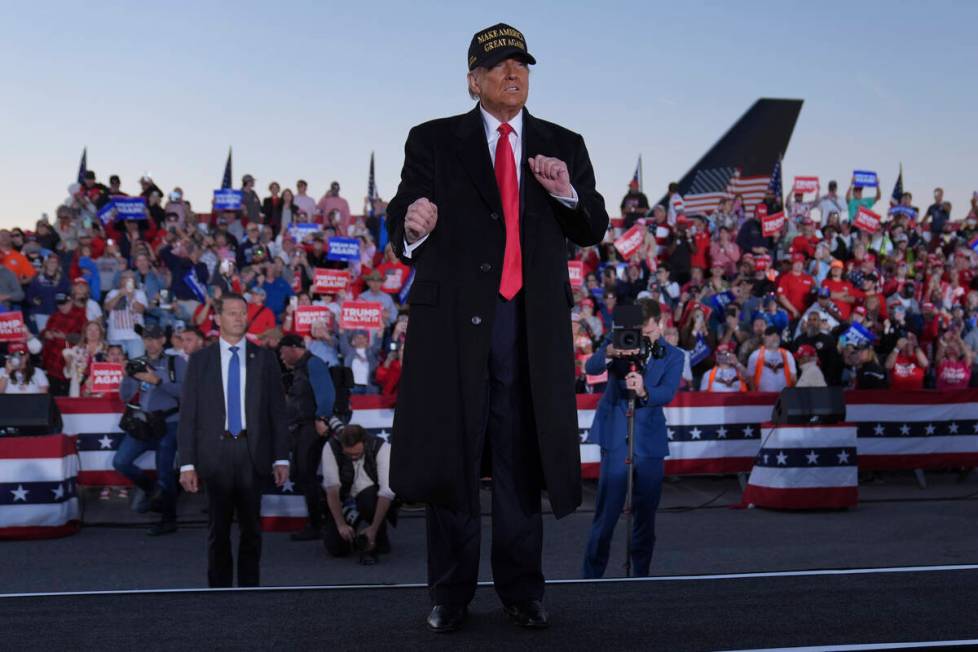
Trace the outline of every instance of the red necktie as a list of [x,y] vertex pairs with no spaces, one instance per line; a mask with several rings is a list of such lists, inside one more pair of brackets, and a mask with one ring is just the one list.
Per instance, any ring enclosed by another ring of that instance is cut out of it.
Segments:
[[503,266],[499,292],[506,300],[512,299],[522,287],[522,262],[519,227],[519,190],[514,155],[508,136],[514,131],[508,123],[501,123],[497,130],[500,134],[497,144],[495,158],[495,174],[502,203],[506,235]]

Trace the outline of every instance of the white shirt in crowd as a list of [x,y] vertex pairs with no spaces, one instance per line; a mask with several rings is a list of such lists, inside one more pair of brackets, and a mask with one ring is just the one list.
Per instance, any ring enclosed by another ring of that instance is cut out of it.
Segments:
[[699,389],[704,392],[708,391],[714,393],[739,392],[741,388],[740,382],[736,368],[731,367],[718,367],[715,376],[712,388],[710,386],[710,376],[712,370],[704,374],[702,377]]
[[351,369],[353,376],[355,385],[369,385],[370,368],[366,348],[357,348],[353,359],[351,362]]
[[[377,454],[378,495],[393,500],[395,496],[390,487],[389,482],[390,445],[385,442],[380,448]],[[340,482],[338,465],[331,446],[327,444],[323,447],[322,460],[322,485],[325,490],[340,486]],[[351,497],[356,497],[360,492],[375,485],[365,470],[364,463],[365,455],[357,460],[352,462],[354,469],[354,478],[350,493]]]
[[7,379],[7,384],[4,393],[9,394],[30,394],[47,393],[49,386],[49,381],[44,371],[39,368],[34,369],[30,382],[26,383],[23,382],[23,373],[19,371],[15,371],[12,377],[8,376],[6,368],[0,367],[0,380]]
[[[522,151],[523,115],[522,110],[507,123],[513,128],[508,137],[517,163],[516,168],[517,182],[521,182],[522,158]],[[501,135],[498,128],[502,122],[483,109],[480,104],[480,111],[482,115],[492,166],[495,167],[496,148]],[[576,190],[572,187],[572,193],[570,197],[552,196],[569,208],[576,208],[578,201]],[[405,239],[405,257],[410,258],[414,250],[424,242],[428,236],[426,235],[409,245]]]
[[[245,406],[245,401],[247,382],[247,361],[246,357],[247,349],[247,342],[243,337],[237,345],[230,344],[222,337],[218,340],[220,349],[222,384],[222,390],[224,398],[224,405],[227,406],[228,376],[232,354],[230,350],[231,346],[238,346],[237,356],[239,360],[240,420],[242,429],[247,429],[247,420]],[[190,464],[180,466],[180,472],[194,470],[194,465]],[[274,466],[289,465],[289,460],[275,460]],[[225,430],[229,430],[229,423],[226,415],[224,426]]]
[[781,350],[770,351],[764,346],[750,354],[747,366],[747,371],[750,377],[753,378],[758,360],[758,356],[763,352],[764,358],[760,380],[755,390],[765,392],[779,392],[787,386],[787,382],[784,370],[784,364],[786,359],[791,378],[797,379],[797,370],[793,356],[786,351],[783,358]]
[[[149,304],[145,292],[141,289],[135,289],[130,299],[122,299],[113,310],[108,312],[106,338],[111,342],[138,339],[141,337],[135,332],[135,324],[143,325],[143,314],[133,310],[132,303],[137,303],[145,307]],[[118,289],[113,289],[106,296],[106,302],[110,302],[123,291]],[[123,302],[127,302],[124,308],[122,306]]]

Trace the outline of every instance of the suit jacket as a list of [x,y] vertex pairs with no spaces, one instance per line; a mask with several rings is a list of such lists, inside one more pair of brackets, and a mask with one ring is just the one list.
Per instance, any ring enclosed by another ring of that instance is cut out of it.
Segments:
[[[205,479],[231,460],[221,456],[223,446],[220,438],[225,431],[226,403],[223,388],[219,343],[216,342],[191,355],[183,386],[178,434],[181,464],[193,464],[201,477]],[[246,341],[245,348],[245,359],[247,378],[244,400],[246,419],[247,443],[256,472],[262,475],[271,473],[273,461],[289,459],[288,420],[280,367],[273,351]]]
[[[414,266],[416,276],[407,299],[411,313],[392,435],[391,487],[404,499],[472,510],[479,508],[471,501],[478,478],[468,477],[472,461],[482,454],[476,444],[486,427],[488,358],[505,245],[504,217],[479,106],[466,114],[432,121],[413,128],[407,138],[401,183],[387,210],[388,240],[405,263]],[[520,178],[520,209],[525,339],[532,412],[541,463],[540,477],[527,480],[545,485],[555,514],[559,517],[573,511],[581,500],[579,447],[574,387],[574,363],[570,319],[573,296],[567,270],[567,238],[584,247],[599,243],[607,230],[608,218],[602,197],[596,192],[593,170],[582,137],[558,125],[535,118],[524,110]],[[580,201],[574,209],[561,204],[537,182],[525,161],[538,154],[563,159]],[[438,225],[409,259],[404,256],[404,220],[408,205],[423,196],[438,206]]]
[[[634,437],[636,456],[665,458],[669,455],[666,422],[662,408],[672,400],[678,389],[684,365],[684,353],[660,339],[666,353],[662,359],[649,359],[645,369],[644,382],[648,397],[644,400],[636,400]],[[590,440],[608,450],[615,450],[626,445],[627,421],[627,396],[623,376],[616,372],[617,365],[613,364],[609,366],[609,377],[606,389],[598,405],[590,431]],[[597,375],[605,370],[606,342],[585,363],[587,374]]]

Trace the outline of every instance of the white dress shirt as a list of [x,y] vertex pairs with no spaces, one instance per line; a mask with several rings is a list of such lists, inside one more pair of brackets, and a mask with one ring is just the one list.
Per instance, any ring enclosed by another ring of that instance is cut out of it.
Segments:
[[[516,166],[517,182],[521,182],[522,155],[523,112],[521,111],[508,122],[512,130],[508,136],[514,155],[514,159],[518,162]],[[501,122],[485,110],[480,104],[480,108],[492,165],[494,169],[497,144],[501,134],[498,130]],[[552,196],[569,208],[576,208],[578,201],[576,190],[571,186],[571,197]],[[411,258],[413,251],[427,239],[427,234],[411,244],[404,242],[405,257]]]
[[[222,393],[224,397],[224,404],[226,409],[227,399],[229,366],[231,361],[232,354],[230,350],[231,346],[238,346],[239,372],[239,388],[240,420],[242,429],[247,429],[247,421],[245,403],[247,380],[246,341],[243,337],[238,344],[232,345],[222,337],[218,339],[220,350],[222,385]],[[180,472],[194,470],[194,465],[190,464],[180,466]],[[273,465],[289,465],[289,460],[276,460]],[[229,422],[226,414],[224,425],[224,430],[229,430]]]
[[[396,497],[389,484],[389,471],[390,447],[389,443],[384,443],[378,451],[377,456],[378,495],[392,500]],[[322,475],[322,485],[325,490],[341,485],[339,475],[338,465],[332,447],[327,444],[323,449],[321,461]],[[364,469],[364,457],[353,462],[354,470],[354,479],[350,491],[350,496],[355,497],[362,491],[375,485]]]

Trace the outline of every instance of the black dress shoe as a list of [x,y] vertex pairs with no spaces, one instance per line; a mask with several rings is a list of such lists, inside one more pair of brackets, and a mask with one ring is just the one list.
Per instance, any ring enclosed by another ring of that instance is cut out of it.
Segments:
[[455,605],[435,605],[432,609],[427,620],[427,625],[430,630],[437,633],[444,633],[456,631],[461,628],[467,616],[467,607]]
[[505,613],[517,624],[523,627],[534,629],[540,629],[549,627],[550,622],[548,613],[540,600],[532,600],[513,603],[504,606]]

